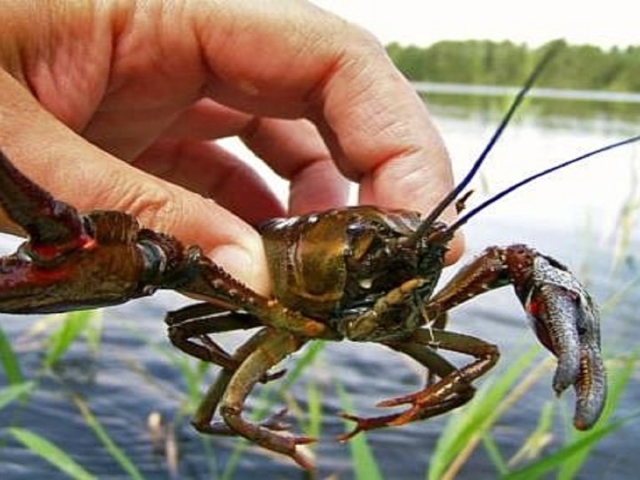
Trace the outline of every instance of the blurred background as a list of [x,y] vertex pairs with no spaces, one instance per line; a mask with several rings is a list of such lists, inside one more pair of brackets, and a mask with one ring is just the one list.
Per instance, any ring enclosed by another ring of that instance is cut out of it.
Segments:
[[[587,285],[602,308],[603,349],[609,371],[610,401],[603,419],[593,431],[579,434],[570,427],[574,399],[572,391],[556,400],[551,387],[554,363],[538,344],[510,287],[490,293],[451,312],[450,328],[497,344],[503,353],[498,366],[478,383],[481,391],[470,405],[436,419],[359,436],[346,446],[333,440],[348,427],[336,415],[342,411],[368,415],[376,413],[375,402],[419,389],[425,373],[409,360],[377,346],[343,343],[315,344],[286,362],[289,375],[260,389],[250,398],[251,416],[288,407],[294,431],[319,436],[320,442],[312,447],[319,467],[315,474],[304,473],[281,458],[235,439],[199,436],[189,425],[189,417],[218,370],[194,361],[170,347],[165,335],[164,313],[190,302],[170,292],[98,312],[67,315],[0,318],[0,477],[5,478],[178,478],[245,478],[258,472],[265,478],[402,479],[481,478],[635,478],[640,467],[638,456],[640,385],[636,368],[639,349],[637,307],[640,296],[638,255],[639,147],[630,146],[610,151],[522,188],[474,218],[465,229],[468,246],[466,261],[489,246],[524,242],[565,262]],[[371,30],[387,47],[390,56],[421,93],[448,146],[458,180],[464,175],[491,136],[519,85],[550,42],[561,38],[566,44],[495,148],[475,183],[469,206],[477,204],[528,175],[591,150],[640,133],[640,40],[632,4],[619,0],[597,3],[545,0],[527,4],[503,1],[318,1],[313,2]],[[267,177],[284,199],[288,186],[234,139],[223,141]],[[2,238],[2,252],[15,248],[16,239]],[[221,342],[234,346],[245,335],[230,335]]]

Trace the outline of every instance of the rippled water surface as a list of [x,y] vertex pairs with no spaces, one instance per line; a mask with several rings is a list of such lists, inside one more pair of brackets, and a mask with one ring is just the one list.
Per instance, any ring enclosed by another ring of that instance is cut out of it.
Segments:
[[[62,363],[50,372],[40,371],[42,344],[31,328],[42,319],[38,317],[1,316],[0,325],[13,342],[26,377],[39,379],[39,385],[26,404],[17,403],[0,410],[0,478],[68,478],[14,442],[5,430],[12,425],[28,428],[51,440],[99,478],[127,478],[79,413],[78,402],[86,405],[116,443],[147,478],[171,478],[162,448],[155,448],[146,423],[151,412],[158,412],[173,426],[180,478],[217,478],[233,456],[235,440],[201,437],[190,428],[184,409],[188,384],[177,366],[185,357],[169,347],[162,320],[165,312],[186,303],[175,294],[165,293],[102,312],[103,340],[96,354],[82,341],[73,347]],[[625,214],[622,207],[637,201],[638,147],[629,147],[605,154],[522,189],[474,219],[466,230],[469,256],[489,245],[525,242],[564,261],[589,284],[599,302],[604,303],[638,277],[638,236],[633,214]],[[640,133],[639,112],[629,105],[621,115],[617,107],[599,102],[588,105],[554,100],[551,106],[536,101],[524,109],[497,146],[476,184],[470,205],[547,166],[624,137]],[[343,409],[335,390],[337,381],[346,389],[357,413],[374,413],[373,405],[379,400],[417,389],[423,373],[405,358],[374,345],[338,343],[327,345],[316,364],[291,388],[293,413],[296,400],[303,413],[306,409],[307,385],[312,384],[320,390],[324,421],[316,450],[320,478],[353,478],[348,447],[332,440],[345,427],[335,415]],[[500,345],[502,356],[498,369],[503,368],[536,342],[509,288],[488,294],[452,312],[450,329],[475,335]],[[433,95],[429,106],[449,146],[458,179],[462,176],[496,127],[501,99],[468,102]],[[425,479],[431,453],[450,415],[432,420],[367,435],[386,478]],[[580,478],[634,478],[640,466],[638,451],[640,421],[631,421],[594,449]],[[550,371],[503,417],[493,432],[495,441],[506,457],[514,453],[537,424],[541,406],[554,401]],[[637,308],[640,289],[632,286],[615,306],[606,310],[603,321],[603,348],[608,356],[635,350],[639,346]],[[250,447],[240,457],[233,479],[259,474],[266,478],[303,478],[299,471],[283,460]],[[483,447],[477,449],[457,478],[496,478],[496,471]],[[635,373],[615,414],[618,419],[630,414],[640,405],[640,384]],[[562,436],[562,425],[571,409],[571,401],[558,403],[555,434]],[[212,379],[216,369],[211,368],[206,380]],[[292,369],[297,357],[287,363]]]

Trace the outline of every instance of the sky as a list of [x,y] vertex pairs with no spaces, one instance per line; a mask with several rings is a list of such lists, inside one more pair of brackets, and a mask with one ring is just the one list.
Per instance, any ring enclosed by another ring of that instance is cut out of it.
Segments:
[[405,45],[410,44],[426,46],[441,40],[487,39],[494,40],[508,40],[536,47],[554,39],[563,38],[573,44],[590,44],[608,48],[616,46],[640,45],[640,26],[637,0],[578,1],[574,0],[445,0],[436,1],[422,0],[311,0],[316,4],[366,28],[373,33],[385,44],[395,41]]

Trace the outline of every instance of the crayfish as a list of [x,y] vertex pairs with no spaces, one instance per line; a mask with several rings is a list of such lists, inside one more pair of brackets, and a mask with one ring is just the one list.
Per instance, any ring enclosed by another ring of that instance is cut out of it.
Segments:
[[[222,367],[217,380],[209,389],[192,422],[198,432],[242,436],[267,449],[289,456],[305,469],[313,466],[298,446],[312,442],[311,438],[286,434],[279,414],[258,425],[243,418],[244,401],[258,382],[274,381],[284,372],[270,370],[313,339],[378,343],[411,357],[429,370],[426,384],[420,391],[379,403],[383,407],[405,407],[403,411],[370,418],[345,415],[356,427],[340,439],[345,440],[362,431],[404,424],[441,414],[468,402],[474,394],[473,381],[492,368],[500,356],[497,347],[481,339],[446,330],[446,314],[452,308],[484,292],[511,284],[529,317],[538,339],[559,359],[552,386],[558,395],[572,385],[576,392],[574,424],[578,429],[590,429],[600,416],[606,397],[605,372],[601,355],[598,311],[586,289],[562,263],[525,245],[491,247],[456,274],[442,289],[436,291],[447,247],[455,232],[478,212],[528,182],[604,150],[640,139],[636,137],[589,153],[532,176],[488,199],[449,226],[438,220],[443,210],[460,198],[542,67],[538,67],[518,96],[489,145],[464,180],[424,219],[416,212],[359,206],[269,221],[261,229],[274,287],[271,298],[254,292],[209,260],[198,246],[183,246],[176,237],[141,227],[133,216],[120,211],[96,211],[81,214],[31,181],[0,153],[0,204],[11,219],[26,231],[29,239],[14,253],[0,259],[0,311],[11,313],[56,312],[117,304],[154,293],[157,289],[172,289],[207,301],[167,314],[170,342],[189,355]],[[239,329],[257,329],[244,344],[231,353],[216,344],[210,335]],[[440,352],[452,351],[472,356],[470,363],[458,368]],[[217,410],[224,421],[212,421]]]

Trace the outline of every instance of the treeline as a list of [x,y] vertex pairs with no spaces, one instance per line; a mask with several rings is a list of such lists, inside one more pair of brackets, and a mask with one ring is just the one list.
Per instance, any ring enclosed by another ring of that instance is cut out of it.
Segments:
[[[524,44],[517,44],[507,41],[500,42],[471,40],[467,41],[442,41],[425,48],[413,46],[402,46],[396,43],[388,44],[387,51],[400,70],[411,80],[421,81],[495,85],[519,85],[527,75],[541,54],[549,45],[533,49]],[[614,47],[606,50],[591,45],[571,45],[561,41],[564,45],[555,59],[547,68],[537,85],[541,87],[640,92],[640,45],[623,48]]]

